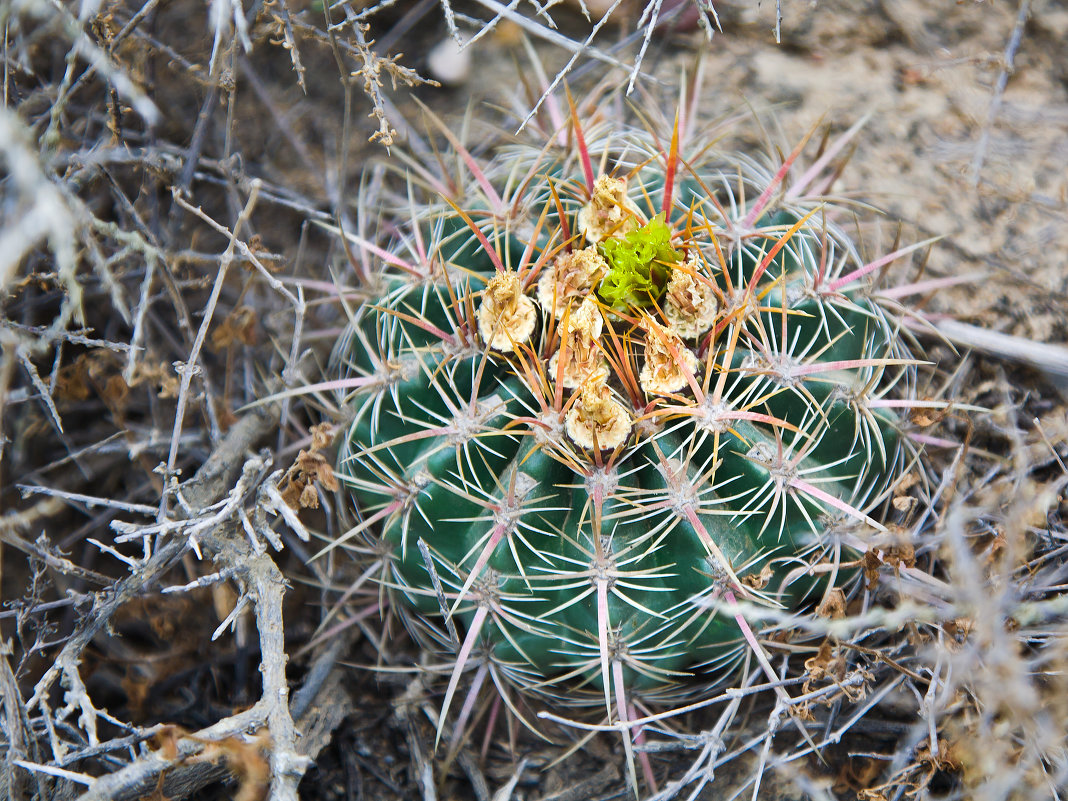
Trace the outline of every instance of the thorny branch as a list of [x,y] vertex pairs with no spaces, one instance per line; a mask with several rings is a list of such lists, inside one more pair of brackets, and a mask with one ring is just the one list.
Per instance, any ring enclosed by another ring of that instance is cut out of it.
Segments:
[[[177,773],[164,780],[170,796],[180,787],[187,795],[217,776],[217,771],[206,771],[192,758],[205,750],[206,745],[233,737],[242,737],[265,726],[268,734],[271,783],[270,798],[279,801],[296,799],[296,786],[309,761],[296,749],[296,733],[289,709],[282,603],[286,582],[269,554],[252,547],[234,510],[229,517],[199,532],[201,546],[223,571],[237,581],[255,609],[256,626],[259,633],[263,695],[253,707],[198,732],[177,738],[172,754],[160,750],[146,754],[123,769],[95,781],[81,797],[81,801],[134,798],[147,787],[154,786],[169,770]],[[252,445],[270,434],[277,421],[277,408],[265,407],[251,412],[236,424],[181,494],[189,508],[202,517],[227,485],[233,483],[238,465]],[[151,565],[169,565],[192,545],[189,537],[173,537],[149,560]],[[56,664],[67,671],[68,678],[77,675],[76,656],[88,638],[84,635],[66,648]],[[245,479],[261,474],[267,462],[262,455],[245,460],[241,470]],[[126,582],[133,589],[142,588],[149,579],[137,570]],[[50,672],[39,684],[37,698],[56,677]],[[108,617],[94,615],[93,631],[99,630]],[[116,603],[105,610],[108,616],[118,607]],[[242,496],[242,480],[235,487]],[[156,569],[153,578],[164,571]]]
[[[163,480],[168,483],[174,471],[185,414],[190,395],[190,385],[196,371],[196,367],[229,267],[233,260],[241,226],[250,218],[258,199],[260,185],[258,181],[252,184],[248,200],[235,225],[222,259],[195,339],[188,358],[180,371],[180,386],[178,394],[178,406],[175,415],[172,437]],[[167,513],[168,494],[164,492],[161,503],[160,518],[165,518]],[[174,199],[179,205],[192,210],[184,201],[177,190],[173,190]]]
[[392,146],[397,132],[390,124],[385,110],[388,106],[382,92],[383,82],[383,73],[389,76],[394,92],[399,82],[412,87],[424,84],[434,86],[440,86],[437,81],[420,77],[415,71],[399,64],[396,57],[381,57],[372,50],[373,41],[365,38],[370,26],[354,19],[354,13],[349,5],[345,4],[344,9],[354,34],[356,53],[362,64],[351,76],[362,80],[364,91],[374,104],[369,116],[375,117],[379,123],[379,128],[369,139],[373,142],[379,142],[387,147]]

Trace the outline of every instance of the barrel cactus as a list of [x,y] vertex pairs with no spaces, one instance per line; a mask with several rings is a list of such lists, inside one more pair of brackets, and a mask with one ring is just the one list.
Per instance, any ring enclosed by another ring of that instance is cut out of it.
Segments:
[[452,140],[468,177],[449,186],[428,170],[415,170],[409,197],[429,188],[445,197],[420,202],[384,248],[353,236],[373,263],[372,292],[337,348],[352,416],[337,468],[361,520],[348,535],[366,537],[385,567],[382,583],[417,639],[452,663],[443,720],[464,674],[573,705],[598,705],[611,722],[634,720],[633,700],[651,703],[721,679],[755,641],[741,616],[723,609],[736,600],[794,611],[849,579],[860,527],[882,528],[873,518],[907,460],[901,409],[909,405],[914,363],[897,323],[872,291],[870,275],[904,251],[867,262],[841,225],[852,213],[813,191],[823,183],[830,153],[793,178],[800,147],[779,165],[719,151],[699,138],[593,122],[548,134],[545,141],[503,146],[481,161]]

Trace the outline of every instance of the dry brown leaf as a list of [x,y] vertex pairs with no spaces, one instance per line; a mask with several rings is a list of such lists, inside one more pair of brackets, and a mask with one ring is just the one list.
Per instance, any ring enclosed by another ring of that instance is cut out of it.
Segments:
[[177,398],[180,383],[171,365],[161,362],[150,362],[142,361],[136,363],[130,383],[130,387],[136,387],[144,383],[151,384],[158,388],[158,397],[162,399]]
[[265,798],[270,784],[270,764],[265,752],[271,743],[269,734],[264,730],[248,742],[236,737],[229,737],[221,741],[208,742],[203,752],[197,757],[198,761],[211,761],[224,760],[229,770],[237,777],[239,784],[238,792],[234,796],[234,801],[260,801]]
[[238,343],[245,345],[253,345],[256,341],[256,325],[257,319],[254,311],[250,306],[242,305],[230,312],[212,333],[211,338],[212,349],[218,351]]
[[311,427],[310,431],[312,439],[312,450],[316,451],[324,449],[330,446],[333,442],[336,432],[336,427],[332,424],[328,422],[324,422]]
[[57,400],[74,402],[87,400],[91,393],[91,382],[89,374],[89,362],[88,355],[83,353],[70,364],[60,369],[56,376],[55,389],[55,396]]
[[888,565],[898,568],[903,567],[911,568],[915,566],[915,550],[914,546],[908,543],[902,543],[888,548],[883,557],[883,562]]
[[804,666],[807,674],[810,681],[820,681],[827,677],[832,663],[832,645],[830,640],[824,640],[815,656],[811,657],[804,662]]
[[839,769],[831,789],[840,794],[850,791],[857,793],[872,790],[872,785],[885,769],[885,761],[871,757],[855,757],[844,762]]
[[[910,422],[915,425],[922,428],[929,427],[943,420],[949,412],[945,409],[929,408],[913,408],[909,415]],[[938,400],[934,398],[924,398],[921,400]]]
[[287,505],[296,510],[304,508],[318,508],[319,502],[315,484],[321,485],[327,492],[337,492],[339,486],[331,464],[315,447],[313,435],[313,446],[311,451],[301,450],[295,462],[283,477],[279,485],[279,490]]
[[882,560],[876,552],[870,550],[865,552],[862,558],[862,568],[864,576],[867,581],[867,588],[869,591],[874,590],[878,583],[879,575],[879,571],[882,564]]
[[956,755],[954,746],[945,739],[938,738],[938,754],[932,754],[929,741],[925,740],[916,748],[916,758],[922,766],[931,771],[959,772],[963,766],[961,759]]
[[739,577],[741,584],[749,588],[756,590],[760,590],[767,586],[774,574],[770,565],[765,564],[762,568],[759,574],[750,574]]
[[826,595],[816,609],[816,614],[827,619],[839,619],[845,616],[846,606],[846,600],[844,592],[839,588],[833,588]]
[[[181,727],[173,725],[165,725],[148,742],[168,761],[177,760],[179,753],[178,743],[182,739],[189,738],[204,745],[202,752],[182,762],[210,762],[225,761],[227,767],[239,781],[239,788],[233,797],[235,801],[260,801],[265,798],[270,784],[270,763],[266,755],[271,743],[269,732],[261,732],[248,741],[233,736],[217,741],[195,737]],[[163,774],[153,798],[164,799],[162,792]]]

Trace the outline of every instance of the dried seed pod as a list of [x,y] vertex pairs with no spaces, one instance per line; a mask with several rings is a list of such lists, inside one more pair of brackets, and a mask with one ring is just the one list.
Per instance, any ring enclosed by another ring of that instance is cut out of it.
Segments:
[[537,300],[542,309],[559,319],[563,318],[566,309],[573,300],[576,305],[594,291],[607,271],[608,265],[593,245],[583,249],[565,252],[556,257],[550,269],[546,269],[540,277],[537,286]]
[[610,237],[621,237],[627,233],[637,229],[647,221],[647,217],[627,193],[627,180],[623,178],[614,178],[602,174],[596,179],[591,199],[579,212],[577,220],[579,230],[588,242],[595,245]]
[[549,373],[550,379],[559,381],[562,386],[568,389],[579,388],[593,373],[607,371],[601,348],[603,321],[602,314],[596,302],[590,297],[586,297],[576,309],[565,317],[560,347],[549,362]]
[[478,326],[481,337],[490,347],[503,352],[512,352],[516,346],[529,340],[535,328],[537,315],[534,302],[523,294],[519,276],[511,270],[495,274],[484,291],[478,313]]
[[619,447],[625,442],[633,424],[632,418],[624,405],[613,398],[611,391],[605,382],[606,373],[600,372],[593,376],[583,384],[576,399],[566,415],[566,430],[569,437],[582,448],[589,450],[611,450]]
[[651,395],[666,395],[678,392],[686,388],[698,373],[699,363],[693,353],[688,349],[680,336],[673,328],[661,325],[649,316],[643,320],[642,326],[646,333],[644,362],[639,378],[642,389]]
[[696,339],[709,330],[712,326],[719,310],[719,304],[711,283],[698,280],[696,276],[701,275],[698,255],[694,254],[689,256],[683,265],[672,270],[669,279],[663,309],[665,317],[675,332],[684,339]]

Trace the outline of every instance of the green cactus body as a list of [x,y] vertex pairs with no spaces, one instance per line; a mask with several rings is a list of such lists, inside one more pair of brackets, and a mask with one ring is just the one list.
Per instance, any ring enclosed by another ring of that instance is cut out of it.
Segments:
[[[364,306],[338,351],[346,372],[362,384],[348,399],[356,415],[345,440],[339,470],[390,571],[384,581],[424,644],[490,663],[515,685],[580,704],[605,700],[623,684],[629,693],[674,694],[694,672],[721,676],[743,650],[739,626],[715,604],[728,597],[793,608],[820,587],[837,553],[836,522],[867,519],[867,507],[886,491],[902,461],[898,419],[881,398],[909,372],[909,357],[882,309],[869,297],[858,252],[817,202],[785,201],[781,188],[756,212],[752,201],[778,179],[750,165],[699,151],[664,204],[666,155],[640,134],[629,160],[613,150],[604,161],[630,180],[583,181],[579,154],[542,151],[524,158],[528,177],[504,216],[486,196],[465,203],[479,239],[451,206],[438,205],[421,216],[419,236],[426,240],[425,270],[384,263],[380,295]],[[665,204],[671,244],[645,274],[657,280],[640,302],[617,287],[606,293],[603,257],[639,240]],[[442,605],[459,629],[459,646],[446,635]],[[513,167],[514,152],[487,166]]]

